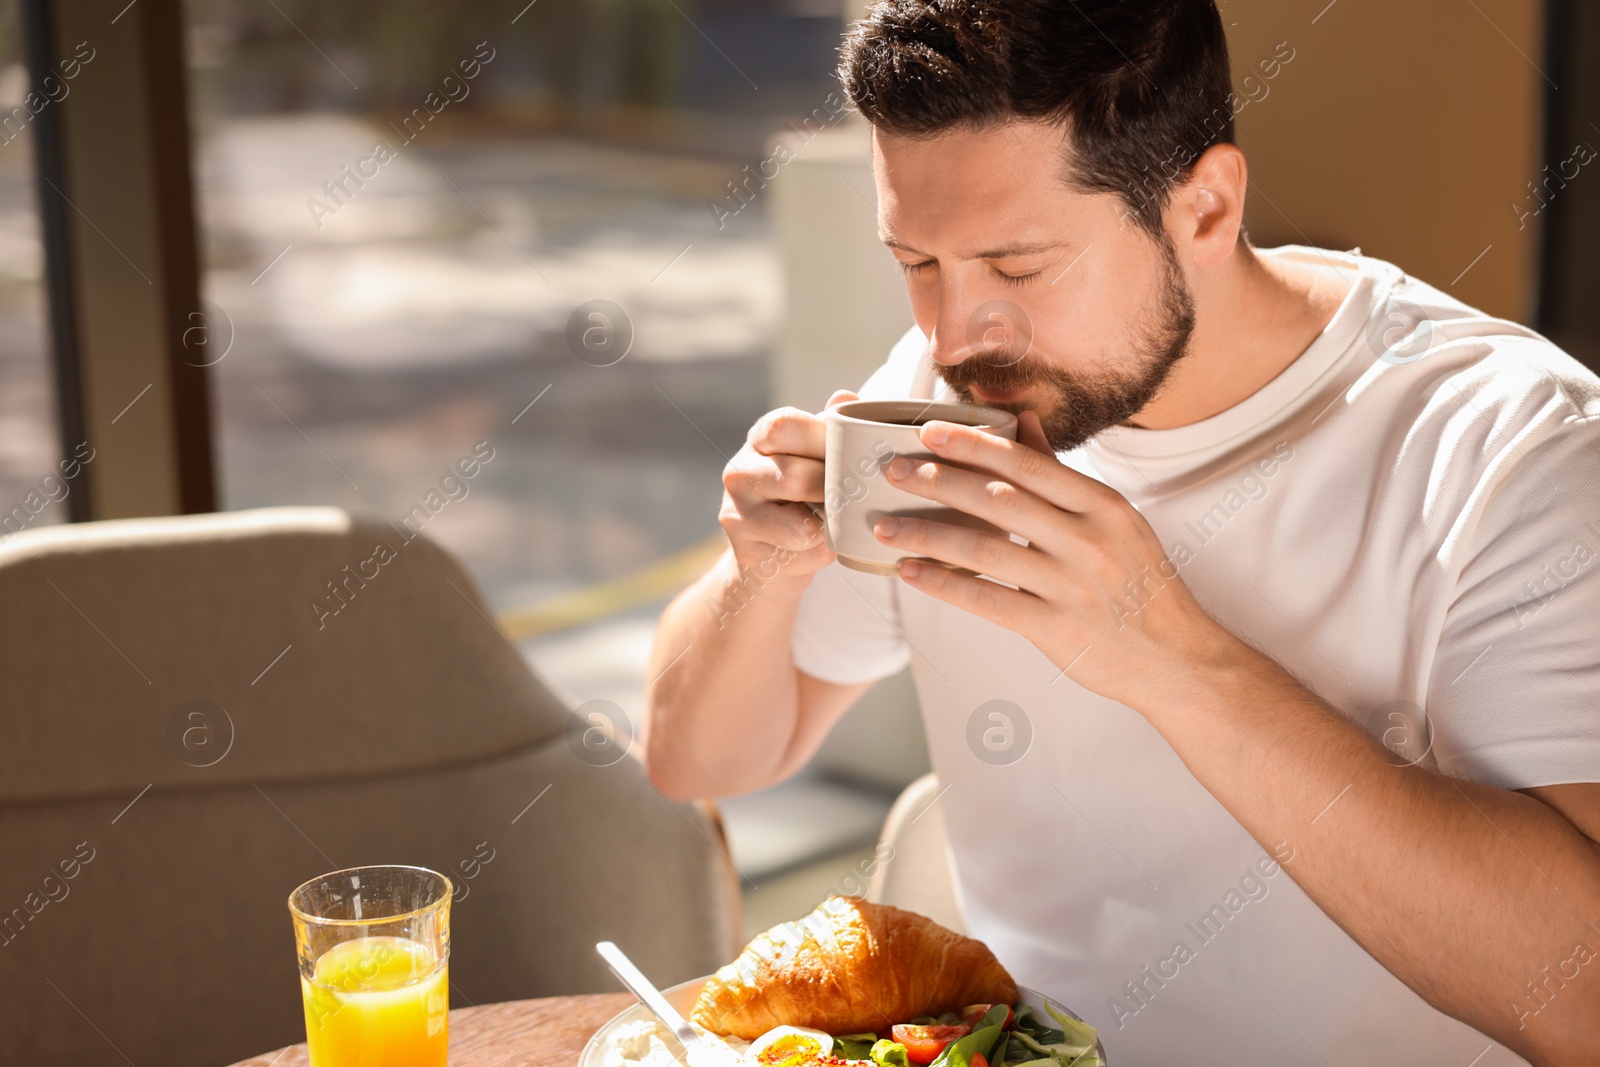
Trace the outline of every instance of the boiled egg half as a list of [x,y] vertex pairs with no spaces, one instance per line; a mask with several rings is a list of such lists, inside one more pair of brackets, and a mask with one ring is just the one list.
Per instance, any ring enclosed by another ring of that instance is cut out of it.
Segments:
[[748,1067],[806,1067],[832,1052],[833,1038],[825,1032],[809,1028],[784,1025],[773,1028],[754,1041],[745,1053],[744,1062]]

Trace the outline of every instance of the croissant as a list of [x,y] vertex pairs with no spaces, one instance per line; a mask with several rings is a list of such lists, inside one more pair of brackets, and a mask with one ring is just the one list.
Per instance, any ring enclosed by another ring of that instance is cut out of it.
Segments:
[[1019,990],[1012,979],[985,944],[954,932],[921,915],[890,906],[831,895],[806,918],[781,924],[753,938],[736,960],[718,970],[704,985],[691,1014],[694,1022],[715,1033],[751,1040],[780,1025],[806,1026],[835,1034],[881,1032],[919,1015],[935,1015],[976,1003],[1014,1004]]

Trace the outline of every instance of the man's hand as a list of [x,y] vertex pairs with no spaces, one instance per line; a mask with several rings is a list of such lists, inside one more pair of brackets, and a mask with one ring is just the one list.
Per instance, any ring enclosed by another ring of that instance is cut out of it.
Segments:
[[[676,799],[735,795],[770,786],[794,773],[812,757],[831,727],[872,683],[837,684],[809,676],[797,667],[791,648],[801,600],[816,571],[835,558],[821,537],[822,525],[806,504],[823,500],[824,420],[816,415],[790,408],[764,415],[724,472],[725,495],[720,518],[731,545],[710,570],[676,597],[663,613],[650,663],[640,738],[650,780],[665,794]],[[853,393],[838,392],[829,403],[855,398]]]
[[1057,462],[1045,438],[1036,413],[1021,415],[1018,442],[948,422],[930,422],[921,431],[922,444],[945,462],[897,459],[886,468],[889,479],[903,489],[983,519],[1028,541],[1021,546],[1005,535],[921,519],[885,517],[874,528],[879,540],[898,549],[960,567],[1017,587],[1013,589],[943,567],[908,560],[899,574],[912,587],[1024,635],[1077,682],[1103,695],[1139,708],[1151,685],[1172,682],[1199,658],[1233,645],[1236,640],[1204,611],[1187,588],[1145,518],[1118,492]]
[[[723,473],[725,491],[719,518],[741,572],[753,569],[771,570],[777,562],[785,579],[806,579],[835,559],[822,538],[822,522],[806,504],[824,501],[824,471],[825,423],[820,416],[791,407],[778,409],[763,416],[749,432],[746,445],[730,460]],[[829,399],[829,406],[858,398],[850,391],[838,391]]]
[[[1450,777],[1415,764],[1401,764],[1353,721],[1207,615],[1178,576],[1149,525],[1119,493],[1056,462],[1032,412],[1022,415],[1018,444],[949,423],[928,423],[921,435],[934,461],[895,460],[886,470],[891,480],[909,491],[985,519],[1029,542],[926,520],[880,520],[876,531],[884,544],[995,578],[983,580],[931,563],[903,562],[899,574],[910,585],[1025,636],[1079,683],[1138,711],[1158,730],[1198,780],[1265,849],[1292,842],[1295,859],[1283,867],[1314,902],[1384,966],[1432,1004],[1539,1064],[1595,1064],[1600,1041],[1600,989],[1593,978],[1564,978],[1554,999],[1529,993],[1554,964],[1593,958],[1588,940],[1600,921],[1600,856],[1583,830],[1600,810],[1591,793],[1530,790],[1536,797]],[[1463,923],[1462,916],[1492,916],[1493,922]]]

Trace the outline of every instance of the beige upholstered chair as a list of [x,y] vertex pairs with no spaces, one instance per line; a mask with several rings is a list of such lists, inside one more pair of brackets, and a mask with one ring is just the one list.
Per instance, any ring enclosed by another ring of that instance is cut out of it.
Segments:
[[330,869],[377,863],[425,864],[457,879],[451,975],[453,1005],[618,988],[592,950],[595,940],[613,938],[662,985],[709,972],[734,954],[738,895],[713,816],[663,799],[630,757],[605,766],[572,738],[572,705],[543,684],[497,629],[469,577],[441,548],[330,509],[270,509],[219,515],[107,522],[29,531],[0,543],[0,1050],[0,1063],[219,1065],[304,1038],[287,894],[300,881]]
[[939,803],[942,788],[933,772],[918,778],[899,795],[886,818],[876,854],[881,857],[868,885],[867,899],[921,913],[951,929],[965,933],[965,924],[949,856],[945,823]]

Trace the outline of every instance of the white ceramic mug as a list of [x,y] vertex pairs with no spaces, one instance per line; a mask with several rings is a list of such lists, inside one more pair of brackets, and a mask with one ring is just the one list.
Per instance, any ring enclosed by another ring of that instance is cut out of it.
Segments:
[[920,427],[930,421],[945,421],[978,428],[1015,441],[1019,424],[1015,415],[1000,409],[952,402],[913,400],[855,401],[844,402],[824,412],[826,427],[824,520],[827,543],[845,566],[872,574],[895,575],[901,561],[913,557],[880,542],[872,530],[878,519],[886,515],[921,518],[993,531],[987,522],[891,485],[883,469],[895,458],[935,459],[920,441]]

